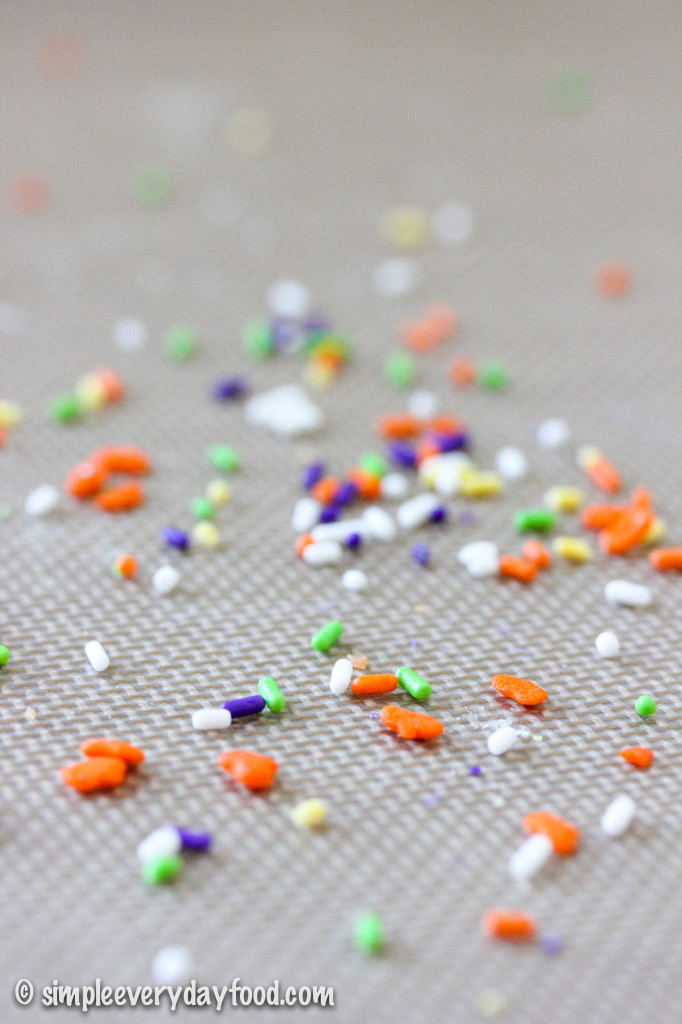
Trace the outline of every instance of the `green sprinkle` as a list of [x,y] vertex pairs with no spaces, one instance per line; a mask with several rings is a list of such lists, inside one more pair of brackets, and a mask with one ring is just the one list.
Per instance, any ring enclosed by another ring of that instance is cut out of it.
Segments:
[[167,169],[159,165],[150,164],[139,169],[134,180],[134,190],[137,197],[145,206],[160,206],[166,203],[172,195],[173,187],[172,177]]
[[338,641],[342,634],[343,630],[343,626],[338,620],[331,620],[316,633],[311,640],[311,647],[318,651],[325,651]]
[[404,666],[399,668],[396,674],[399,685],[404,689],[416,700],[425,700],[430,696],[432,689],[429,683],[420,675],[408,667]]
[[355,947],[361,954],[368,956],[375,955],[381,951],[385,943],[383,924],[378,916],[370,912],[365,912],[358,916],[355,922],[353,932],[353,939]]
[[66,395],[55,398],[51,403],[49,409],[49,414],[52,419],[58,422],[67,423],[75,422],[81,418],[82,412],[81,404],[75,395]]
[[514,527],[518,533],[533,531],[542,533],[547,532],[553,528],[557,519],[551,510],[542,508],[532,508],[530,509],[522,509],[515,512],[512,518],[512,522]]
[[240,459],[238,454],[235,449],[227,445],[221,444],[215,444],[210,447],[207,454],[209,464],[217,471],[227,473],[231,473],[240,468]]
[[479,366],[476,375],[476,380],[479,385],[487,390],[498,391],[502,391],[506,389],[509,383],[507,371],[503,365],[498,362],[492,361],[486,361]]
[[246,352],[252,359],[259,360],[264,360],[273,352],[273,343],[270,325],[267,321],[257,320],[253,320],[246,323],[243,332],[243,344]]
[[547,99],[550,109],[553,113],[563,116],[574,116],[583,112],[590,104],[592,91],[590,81],[582,71],[568,68],[557,71],[549,78]]
[[214,512],[213,506],[207,498],[201,496],[194,499],[191,504],[191,512],[194,517],[199,520],[210,520],[213,518]]
[[10,657],[10,653],[8,648],[0,644],[0,668],[6,665]]
[[643,717],[648,717],[656,713],[657,707],[655,700],[650,695],[642,695],[635,701],[635,710],[637,714]]
[[398,351],[394,351],[387,354],[384,364],[384,370],[385,378],[392,387],[397,390],[401,390],[409,387],[414,377],[414,362],[412,358],[409,354]]
[[194,354],[197,343],[196,333],[189,327],[182,325],[176,325],[168,330],[165,337],[165,346],[167,354],[173,359],[177,361],[187,361]]
[[285,699],[274,680],[270,677],[262,677],[258,683],[258,691],[260,695],[266,702],[267,707],[271,712],[280,713],[284,710],[285,704]]
[[378,453],[371,451],[367,451],[362,455],[358,461],[358,466],[364,470],[372,476],[380,478],[384,476],[388,471],[388,467],[385,459]]
[[144,862],[141,869],[141,874],[144,881],[151,885],[157,885],[172,881],[179,875],[182,870],[183,864],[182,860],[178,854],[169,854],[167,855],[161,855]]

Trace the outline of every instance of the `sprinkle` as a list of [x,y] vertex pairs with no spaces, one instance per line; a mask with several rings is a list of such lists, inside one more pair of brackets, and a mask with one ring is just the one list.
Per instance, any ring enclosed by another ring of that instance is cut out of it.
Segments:
[[211,394],[214,399],[221,402],[237,400],[248,394],[249,386],[246,380],[242,377],[235,376],[231,377],[221,378],[213,382],[211,389]]
[[301,282],[296,280],[282,279],[274,282],[269,288],[267,294],[267,304],[273,314],[286,320],[300,320],[309,313],[312,302],[312,297],[307,287]]
[[597,268],[595,275],[595,283],[599,291],[606,297],[613,298],[626,294],[632,288],[632,276],[629,270],[623,265],[619,263],[609,263]]
[[496,496],[502,492],[503,488],[502,478],[497,474],[492,472],[480,472],[470,467],[462,466],[459,475],[459,489],[462,496],[472,498],[484,498]]
[[338,620],[331,620],[322,627],[311,639],[311,647],[315,650],[322,652],[327,650],[339,640],[343,632],[343,625]]
[[416,288],[420,280],[420,272],[417,264],[414,259],[404,256],[397,256],[386,260],[379,264],[375,269],[372,276],[372,283],[375,291],[381,296],[393,298],[409,293]]
[[175,880],[181,872],[183,867],[183,862],[179,855],[172,855],[159,856],[155,858],[144,861],[141,867],[141,877],[147,884],[152,885],[164,884]]
[[476,374],[474,363],[468,357],[457,357],[450,362],[448,369],[448,374],[454,386],[462,388],[467,386],[474,382]]
[[124,761],[118,758],[110,757],[91,757],[93,758],[60,768],[60,777],[63,784],[70,786],[81,793],[87,793],[105,789],[110,789],[118,787],[126,780],[126,765]]
[[307,533],[318,523],[322,506],[320,502],[310,497],[301,497],[295,504],[291,522],[292,528],[296,533]]
[[656,701],[649,695],[640,695],[635,702],[635,712],[642,717],[649,717],[655,713],[657,709]]
[[439,508],[438,498],[430,492],[425,492],[410,499],[399,506],[396,513],[396,519],[399,526],[405,530],[413,530],[426,523],[435,509]]
[[634,800],[626,794],[620,794],[611,802],[602,815],[600,826],[603,833],[610,838],[619,838],[625,833],[632,823],[636,813],[636,805]]
[[197,496],[191,503],[190,509],[194,518],[201,520],[209,520],[213,518],[214,512],[213,507],[208,499],[202,496]]
[[481,775],[481,770],[480,766],[474,766],[476,765],[468,767],[468,774],[471,776],[477,777]]
[[649,557],[649,561],[653,568],[660,572],[673,570],[677,571],[682,570],[682,548],[659,548],[650,552]]
[[45,484],[40,486],[30,493],[26,499],[25,504],[25,510],[28,515],[34,517],[39,517],[47,515],[51,513],[59,506],[60,500],[59,492],[53,485]]
[[194,971],[193,960],[190,952],[185,946],[170,946],[160,949],[155,955],[151,964],[151,978],[156,986],[174,986],[182,985],[189,981]]
[[15,402],[7,400],[0,400],[0,427],[8,429],[13,429],[23,422],[23,413],[21,407]]
[[239,718],[262,713],[266,706],[266,700],[259,694],[258,694],[226,701],[222,706],[223,709],[229,711],[233,720]]
[[200,709],[192,713],[191,717],[193,728],[200,731],[215,730],[221,730],[229,728],[232,722],[232,716],[229,710],[222,708],[208,708],[206,709]]
[[490,753],[495,756],[500,756],[504,754],[514,747],[518,741],[519,735],[518,731],[511,726],[506,725],[498,728],[487,738],[487,746]]
[[488,361],[481,364],[476,374],[476,380],[478,384],[486,390],[495,391],[504,391],[507,387],[509,382],[507,372],[501,363],[493,361]]
[[207,484],[206,493],[206,497],[213,507],[218,507],[229,502],[231,495],[231,491],[227,482],[221,479],[214,479]]
[[528,915],[518,911],[502,909],[496,909],[485,912],[481,923],[484,931],[492,938],[510,941],[530,941],[535,935],[536,927],[534,919]]
[[4,667],[8,663],[10,656],[10,652],[8,648],[4,645],[0,645],[0,667]]
[[69,472],[64,483],[64,489],[71,495],[79,500],[85,500],[93,497],[99,493],[107,479],[108,473],[98,463],[91,461],[77,463]]
[[128,317],[120,319],[114,323],[111,334],[112,339],[117,346],[123,350],[128,352],[137,351],[146,345],[148,338],[148,332],[146,326],[138,319]]
[[182,839],[180,833],[174,826],[167,825],[156,829],[148,835],[139,844],[137,848],[137,858],[141,864],[163,857],[175,856],[180,853],[182,846]]
[[219,765],[237,782],[252,790],[259,790],[269,788],[273,781],[278,768],[277,763],[270,757],[243,750],[230,750],[222,753],[218,759]]
[[384,509],[379,506],[369,506],[363,513],[363,522],[368,532],[373,539],[381,542],[388,543],[394,540],[397,535],[397,528],[393,519]]
[[234,448],[230,446],[222,444],[215,444],[210,447],[207,454],[208,463],[216,470],[225,473],[234,473],[240,466],[240,459],[238,454]]
[[392,472],[383,477],[380,483],[380,493],[381,497],[387,500],[401,500],[407,495],[409,488],[409,484],[407,479],[403,474]]
[[509,554],[504,554],[499,558],[498,570],[501,576],[512,578],[524,583],[528,583],[533,580],[537,572],[537,567],[535,563]]
[[491,683],[492,687],[503,696],[512,699],[523,706],[534,706],[542,703],[547,699],[547,694],[541,687],[529,680],[504,674],[492,676]]
[[529,837],[514,853],[509,860],[508,865],[509,874],[515,882],[523,882],[528,881],[536,875],[550,860],[554,852],[554,848],[550,839],[540,832]]
[[157,593],[161,595],[166,595],[176,588],[180,579],[180,573],[176,568],[170,565],[165,565],[157,569],[152,578],[152,584]]
[[569,561],[580,564],[584,564],[592,559],[593,553],[590,544],[582,538],[578,538],[566,536],[556,537],[553,542],[552,549],[557,556]]
[[580,507],[584,500],[584,494],[579,488],[570,486],[553,486],[544,494],[544,502],[547,507],[555,512],[571,513],[577,511]]
[[403,666],[397,670],[396,674],[399,685],[405,690],[416,700],[426,700],[431,695],[432,689],[429,683],[420,675],[409,667]]
[[548,933],[544,933],[539,938],[539,944],[542,952],[548,955],[555,955],[563,951],[564,945],[563,941],[559,936]]
[[303,561],[310,567],[323,567],[337,564],[342,560],[343,554],[343,550],[340,544],[335,541],[319,541],[308,544],[304,549],[301,556]]
[[210,833],[190,830],[180,826],[173,826],[177,832],[181,840],[181,846],[183,851],[191,850],[189,851],[203,852],[208,851],[212,845],[212,837]]
[[115,514],[121,512],[130,511],[138,507],[144,500],[144,492],[140,484],[134,480],[103,490],[95,499],[95,504],[100,510]]
[[458,202],[449,202],[443,204],[436,209],[432,218],[432,226],[433,234],[442,245],[453,245],[460,244],[468,240],[473,230],[474,222],[473,212],[468,205]]
[[407,710],[396,705],[386,705],[382,711],[380,717],[381,724],[396,733],[403,739],[412,739],[426,740],[440,736],[443,731],[443,724],[431,716]]
[[251,320],[246,323],[243,329],[242,339],[245,352],[253,359],[259,361],[266,359],[271,355],[273,348],[273,337],[271,328],[267,321],[261,320]]
[[327,809],[325,804],[320,798],[312,798],[301,802],[291,809],[290,814],[291,820],[298,826],[302,828],[313,829],[319,828],[325,824],[327,813]]
[[520,480],[528,474],[529,468],[528,460],[523,452],[518,448],[511,446],[507,446],[498,451],[496,457],[496,468],[500,475],[505,479],[512,481]]
[[330,689],[337,697],[346,692],[351,684],[354,666],[347,658],[343,658],[336,661],[331,671],[330,684]]
[[617,635],[611,631],[604,631],[598,635],[595,641],[595,647],[599,655],[604,658],[612,658],[617,657],[620,651],[620,642]]
[[358,952],[366,956],[372,956],[381,952],[385,945],[384,928],[381,920],[376,914],[369,912],[364,912],[357,917],[353,927],[353,943]]
[[260,695],[264,700],[269,711],[275,713],[280,713],[284,710],[285,704],[285,699],[272,677],[262,677],[258,683],[258,690]]
[[194,355],[197,344],[197,338],[195,333],[190,327],[182,325],[176,325],[168,330],[165,336],[164,342],[167,355],[176,361],[186,361]]
[[407,403],[408,413],[421,420],[428,420],[436,414],[439,404],[439,399],[437,394],[433,391],[421,390],[413,392],[408,398]]
[[516,511],[512,518],[512,524],[519,534],[520,533],[532,531],[537,532],[547,532],[554,528],[555,522],[555,515],[551,510],[543,508],[529,508]]
[[401,390],[410,386],[414,376],[414,363],[412,358],[409,354],[398,351],[392,351],[386,357],[384,363],[384,374],[386,379],[390,386],[397,390]]
[[409,251],[422,249],[428,241],[430,228],[428,215],[420,208],[409,206],[397,206],[386,211],[381,222],[381,235],[388,244],[398,250]]
[[149,473],[152,467],[148,458],[142,450],[136,447],[114,446],[98,448],[91,455],[90,459],[108,473],[121,473],[135,475],[144,475]]
[[648,768],[654,759],[654,753],[648,748],[634,746],[622,749],[619,753],[622,758],[632,765],[639,768]]
[[362,570],[356,569],[350,569],[345,571],[342,577],[342,585],[347,589],[357,592],[367,589],[369,582],[367,576]]
[[568,425],[563,419],[553,418],[542,422],[537,429],[536,438],[538,445],[543,448],[550,450],[557,449],[566,443],[570,437],[570,429]]
[[579,842],[580,832],[577,827],[565,819],[546,811],[535,811],[525,815],[523,819],[523,826],[526,831],[532,834],[541,834],[547,837],[552,842],[555,853],[559,856],[567,856],[574,853]]
[[82,412],[80,403],[75,395],[68,394],[53,399],[48,410],[50,416],[54,421],[64,423],[70,423],[75,422],[81,418]]
[[164,544],[182,551],[186,551],[189,547],[189,536],[185,531],[173,526],[166,526],[161,531],[161,539]]
[[129,766],[136,766],[144,762],[144,753],[138,748],[125,741],[112,738],[101,737],[88,740],[82,743],[79,748],[80,752],[87,757],[112,757],[123,761]]
[[326,467],[324,463],[320,462],[314,462],[304,467],[301,477],[301,484],[304,490],[311,490],[326,474]]
[[535,539],[529,539],[522,545],[522,554],[523,558],[532,563],[540,570],[548,567],[551,562],[551,557],[548,551],[542,543]]
[[102,645],[97,641],[89,641],[84,648],[86,656],[92,667],[96,672],[101,672],[107,669],[110,663],[109,659]]
[[628,581],[619,579],[609,581],[606,585],[604,591],[605,598],[608,603],[635,607],[645,607],[651,605],[653,598],[652,592],[648,587]]
[[372,695],[381,694],[394,691],[397,688],[398,680],[396,676],[391,674],[368,674],[370,675],[359,676],[354,679],[351,684],[351,689],[354,695]]
[[196,523],[192,528],[192,541],[199,546],[214,550],[219,548],[221,544],[221,536],[219,531],[215,524],[209,521],[203,520]]
[[430,563],[431,557],[430,547],[423,543],[418,543],[413,545],[410,552],[412,558],[418,565],[426,566]]
[[491,541],[475,541],[462,547],[458,554],[458,560],[474,578],[483,578],[497,575],[499,568],[499,553],[497,545]]

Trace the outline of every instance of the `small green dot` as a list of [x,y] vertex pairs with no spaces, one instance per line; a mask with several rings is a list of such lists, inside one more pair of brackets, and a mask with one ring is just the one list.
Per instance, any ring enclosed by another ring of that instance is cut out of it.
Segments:
[[70,423],[78,421],[81,417],[82,413],[81,405],[78,399],[75,395],[63,395],[52,400],[49,409],[49,415],[54,421],[64,423]]
[[162,166],[154,164],[149,164],[139,169],[135,176],[134,183],[134,190],[138,199],[146,206],[163,206],[170,198],[173,191],[173,181],[170,172]]
[[195,332],[189,327],[182,325],[176,325],[168,330],[165,337],[165,346],[167,354],[176,361],[185,361],[192,357],[196,349],[197,341]]
[[388,466],[385,459],[378,453],[371,451],[367,451],[362,455],[358,461],[359,467],[372,476],[380,478],[384,476],[388,471]]
[[0,668],[6,665],[10,657],[10,653],[8,648],[0,644]]
[[488,390],[497,391],[504,391],[508,385],[508,375],[504,366],[498,362],[494,361],[487,361],[482,363],[477,372],[476,377],[477,383],[482,387]]
[[406,353],[398,351],[394,351],[387,354],[384,364],[384,373],[387,381],[395,390],[401,390],[409,387],[414,377],[415,370],[414,365],[414,361],[410,355]]
[[641,695],[635,702],[635,712],[642,717],[648,717],[656,713],[657,707],[655,700],[650,695]]
[[432,691],[430,684],[418,673],[405,665],[397,670],[396,675],[399,685],[404,689],[416,700],[423,700],[428,699]]
[[151,885],[158,885],[172,881],[182,872],[183,862],[179,855],[175,854],[169,854],[156,857],[144,862],[141,869],[141,874],[144,881]]
[[531,531],[544,533],[549,531],[554,528],[556,520],[554,513],[551,510],[543,508],[530,508],[517,510],[512,517],[512,522],[517,532],[522,533]]
[[268,358],[273,350],[273,342],[271,329],[268,321],[258,320],[251,320],[244,325],[243,334],[243,343],[245,351],[252,359],[261,360]]
[[355,948],[364,955],[369,956],[375,955],[381,951],[385,943],[383,925],[380,919],[375,913],[365,912],[358,916],[354,924],[353,937]]
[[258,691],[265,701],[268,708],[271,712],[280,713],[285,709],[285,699],[272,677],[262,677],[258,683]]
[[201,496],[194,499],[191,504],[191,512],[194,517],[199,520],[213,520],[214,510],[212,503],[206,498]]
[[339,640],[343,632],[343,625],[337,620],[332,620],[327,623],[315,634],[311,640],[311,647],[316,650],[322,652],[327,650]]
[[234,473],[240,466],[240,459],[238,454],[235,449],[227,445],[219,444],[215,444],[210,447],[207,454],[209,464],[217,471],[227,473]]

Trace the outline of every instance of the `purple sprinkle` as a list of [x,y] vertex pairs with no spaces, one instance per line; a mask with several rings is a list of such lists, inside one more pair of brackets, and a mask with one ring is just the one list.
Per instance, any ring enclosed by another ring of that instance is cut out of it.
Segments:
[[539,943],[542,950],[546,954],[551,955],[555,955],[559,953],[563,950],[564,946],[563,942],[560,936],[548,933],[546,934],[542,934],[539,938]]
[[345,505],[353,501],[357,496],[357,488],[352,481],[343,481],[338,488],[335,498],[335,503],[339,505]]
[[441,453],[453,452],[461,450],[467,447],[469,443],[469,438],[461,431],[456,433],[435,433],[429,436]]
[[362,538],[360,533],[354,532],[350,532],[346,537],[344,542],[346,547],[351,550],[357,550],[361,546],[362,542]]
[[392,463],[401,467],[412,468],[416,465],[416,453],[413,447],[405,442],[397,441],[392,441],[386,447],[386,452],[387,456]]
[[258,694],[241,698],[237,698],[223,703],[221,707],[231,712],[232,719],[261,713],[264,709],[266,705],[266,701]]
[[218,401],[223,401],[234,400],[243,397],[250,389],[246,380],[241,377],[229,377],[216,380],[211,388],[211,395]]
[[271,322],[271,335],[273,344],[276,349],[282,349],[291,347],[300,337],[301,334],[299,325],[289,320],[280,319],[276,319]]
[[180,529],[173,526],[166,526],[161,531],[161,540],[167,545],[183,551],[187,550],[189,546],[189,538],[187,533]]
[[212,837],[210,833],[193,831],[180,826],[174,826],[180,837],[183,850],[206,851],[212,846]]
[[417,640],[414,638],[409,638],[409,643],[412,649],[416,649],[417,645]]
[[416,563],[425,566],[429,564],[431,555],[428,545],[421,543],[415,543],[411,549],[411,557]]
[[425,806],[430,807],[436,806],[442,799],[441,795],[437,793],[433,793],[424,797],[423,802]]
[[323,507],[318,518],[320,523],[329,523],[336,522],[339,518],[341,514],[341,508],[335,503]]
[[447,511],[446,507],[441,505],[434,508],[429,517],[430,522],[435,523],[444,523],[447,519]]
[[380,712],[376,710],[366,713],[366,717],[372,719],[379,719],[380,717]]
[[481,776],[481,768],[478,766],[470,766],[467,773],[471,776]]
[[327,470],[323,462],[314,462],[304,467],[301,477],[302,487],[306,490],[310,490],[324,475]]

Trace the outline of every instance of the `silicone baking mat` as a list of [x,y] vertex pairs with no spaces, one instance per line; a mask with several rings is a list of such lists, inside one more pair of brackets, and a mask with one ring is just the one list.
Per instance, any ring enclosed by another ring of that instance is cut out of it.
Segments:
[[[581,442],[600,445],[631,486],[651,486],[673,542],[680,540],[680,168],[682,164],[682,9],[675,3],[392,3],[51,2],[5,0],[0,9],[0,101],[3,199],[0,205],[1,396],[21,402],[27,416],[0,452],[1,636],[13,655],[0,680],[3,727],[2,813],[3,1021],[70,1020],[80,1011],[17,1007],[14,982],[145,984],[155,952],[172,943],[189,947],[199,982],[335,986],[335,1009],[222,1010],[252,1020],[431,1021],[465,1024],[496,1017],[507,1024],[673,1024],[680,1019],[680,582],[656,576],[642,557],[554,567],[526,588],[513,581],[471,580],[456,561],[460,546],[485,537],[518,551],[510,516],[557,483],[585,483],[573,456]],[[532,473],[497,501],[450,503],[450,524],[425,531],[433,566],[425,571],[410,561],[410,538],[356,556],[371,584],[361,595],[340,586],[342,567],[312,571],[295,558],[290,521],[302,464],[320,455],[339,473],[377,443],[371,425],[377,413],[406,406],[381,373],[400,324],[439,299],[453,303],[463,322],[455,341],[418,362],[416,386],[434,391],[471,429],[477,463],[488,468],[504,443],[526,450]],[[326,428],[310,441],[284,442],[246,425],[240,405],[211,402],[206,389],[222,373],[245,373],[255,391],[300,378],[304,362],[286,354],[254,366],[241,353],[242,324],[266,313],[266,288],[279,277],[301,279],[355,350],[330,390],[313,396],[326,415]],[[442,740],[425,746],[398,740],[375,719],[381,700],[336,699],[327,688],[332,656],[311,652],[310,635],[332,616],[346,626],[339,651],[366,655],[377,672],[408,662],[434,683],[427,709],[446,725]],[[113,518],[67,500],[50,518],[29,519],[24,497],[42,482],[60,485],[69,467],[106,442],[140,444],[155,462],[143,508]],[[452,200],[472,209],[475,229],[462,245],[429,244],[415,256],[421,286],[396,300],[375,293],[372,272],[389,254],[377,227],[388,207],[407,202],[431,212]],[[158,539],[164,524],[190,525],[189,504],[211,478],[204,451],[214,441],[236,445],[244,464],[217,519],[224,546],[173,560],[183,575],[172,596],[155,595],[150,576],[166,559]],[[112,794],[83,799],[60,785],[57,773],[86,737],[124,736],[146,750],[145,768]],[[583,829],[579,854],[548,867],[527,891],[516,889],[506,872],[526,812],[545,806]],[[168,820],[214,832],[214,852],[190,859],[174,885],[148,889],[139,878],[136,844]],[[47,402],[100,364],[118,369],[129,386],[125,401],[67,427],[46,418]],[[264,673],[277,678],[288,700],[285,714],[245,720],[223,736],[191,730],[190,711],[250,692]],[[496,904],[523,908],[564,945],[560,954],[493,943],[479,932],[481,915]],[[262,796],[239,793],[215,762],[230,744],[269,753],[280,765],[276,786]],[[504,362],[512,380],[505,394],[451,388],[445,367],[459,353]],[[515,711],[489,688],[499,670],[538,680],[551,696],[537,712]],[[388,937],[384,955],[364,960],[351,947],[352,922],[362,909],[380,914]],[[603,599],[604,583],[615,576],[651,584],[655,600],[650,610],[611,609]],[[601,836],[599,816],[618,791],[637,799],[637,822],[620,842]],[[254,156],[234,147],[234,122],[252,108],[266,112],[272,143]],[[51,199],[43,212],[20,213],[7,198],[13,182],[27,172],[47,179]],[[131,183],[150,163],[171,176],[173,193],[158,209],[139,202]],[[633,290],[611,301],[594,289],[594,267],[613,259],[632,267]],[[164,355],[162,335],[176,322],[193,324],[200,341],[195,358],[179,365]],[[293,804],[314,795],[328,802],[330,823],[321,834],[302,833],[288,818]],[[97,1019],[211,1019],[214,1010],[91,1010]],[[523,728],[522,742],[502,759],[488,756],[485,736],[503,719]],[[550,415],[569,421],[572,441],[553,453],[536,446],[535,427]],[[112,324],[137,317],[149,332],[146,346],[128,353],[111,341]],[[649,772],[635,773],[617,757],[621,746],[651,745],[657,758]],[[105,644],[112,666],[100,676],[89,671],[82,646],[93,637]],[[110,561],[121,550],[133,550],[141,566],[136,581],[115,580]],[[622,638],[619,660],[598,660],[593,638],[608,627]],[[641,722],[632,704],[645,691],[659,702],[655,719]]]

